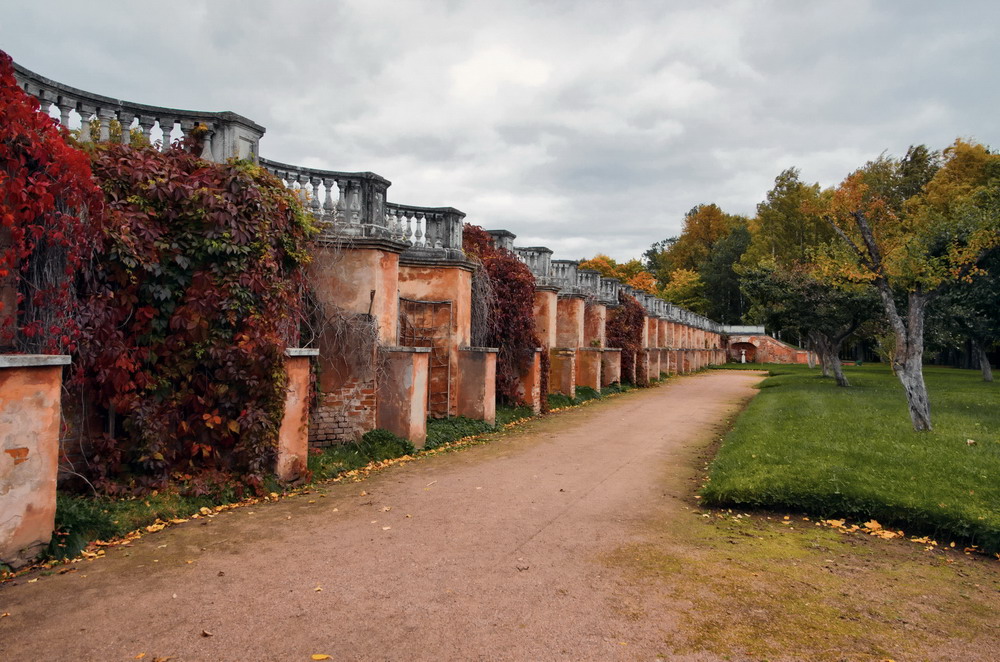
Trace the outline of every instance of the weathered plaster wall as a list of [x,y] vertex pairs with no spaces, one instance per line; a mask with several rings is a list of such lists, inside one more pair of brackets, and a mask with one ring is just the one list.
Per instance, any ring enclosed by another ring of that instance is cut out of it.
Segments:
[[582,347],[577,349],[577,370],[576,387],[585,386],[600,391],[601,385],[602,349],[594,347]]
[[606,345],[606,332],[607,308],[604,304],[596,303],[589,303],[585,306],[584,315],[584,327],[583,346],[590,347],[604,348]]
[[576,375],[576,351],[572,349],[551,349],[550,354],[549,392],[562,394],[571,397],[575,397]]
[[548,351],[539,349],[535,351],[532,360],[528,362],[519,377],[518,388],[518,395],[523,401],[525,405],[530,406],[535,414],[539,413],[541,410],[542,395],[541,390],[541,351]]
[[621,349],[617,348],[607,348],[602,351],[601,360],[601,382],[602,388],[621,381]]
[[281,481],[293,481],[303,476],[307,469],[308,451],[309,388],[312,356],[318,353],[315,349],[297,353],[293,350],[285,359],[285,368],[288,380],[284,413],[279,429],[276,474]]
[[495,423],[496,384],[496,365],[497,353],[496,349],[478,348],[463,348],[459,353],[459,368],[457,414],[468,418],[487,421],[491,425]]
[[553,290],[541,289],[535,291],[534,297],[533,310],[536,332],[540,341],[546,350],[557,346],[557,293]]
[[557,329],[556,346],[564,348],[577,348],[584,345],[585,310],[585,302],[583,298],[577,297],[559,297],[557,304]]
[[[452,317],[449,344],[449,414],[455,414],[458,405],[459,349],[470,345],[471,313],[471,266],[446,264],[430,266],[423,264],[411,264],[401,263],[399,271],[399,295],[405,298],[426,301],[452,301]],[[431,392],[435,392],[435,387],[432,383]]]
[[394,345],[396,341],[398,320],[398,289],[399,253],[386,249],[359,247],[346,248],[332,245],[319,245],[315,250],[313,260],[309,267],[311,280],[321,303],[339,307],[348,312],[362,314],[371,313],[377,320],[379,332],[379,342],[385,345]]
[[[49,543],[54,526],[58,459],[62,365],[6,366],[0,367],[0,562],[16,568],[29,562]],[[12,358],[24,362],[28,357],[21,356]]]
[[377,389],[377,424],[379,428],[388,430],[399,436],[409,440],[416,448],[423,448],[426,441],[426,426],[428,411],[428,363],[431,348],[386,347],[381,350],[383,374]]

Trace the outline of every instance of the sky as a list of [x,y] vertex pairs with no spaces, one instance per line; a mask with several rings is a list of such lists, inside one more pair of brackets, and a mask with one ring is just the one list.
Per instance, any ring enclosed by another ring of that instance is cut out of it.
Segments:
[[679,234],[685,213],[698,204],[716,203],[729,213],[752,215],[780,171],[795,166],[805,181],[830,186],[883,152],[900,156],[913,143],[942,149],[960,136],[1000,148],[999,2],[833,1],[684,2],[557,0],[462,1],[458,0],[333,1],[185,0],[173,3],[0,0],[0,48],[35,73],[84,90],[141,103],[205,111],[232,110],[266,127],[260,156],[297,165],[343,171],[373,171],[390,180],[390,202],[459,208],[471,223],[517,234],[516,245],[551,247],[557,259],[580,259],[601,252],[620,260],[639,257],[653,242]]

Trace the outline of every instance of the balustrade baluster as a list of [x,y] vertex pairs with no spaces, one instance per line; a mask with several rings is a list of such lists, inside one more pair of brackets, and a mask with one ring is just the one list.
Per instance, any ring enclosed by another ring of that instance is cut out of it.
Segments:
[[310,202],[310,207],[313,214],[317,216],[321,216],[321,204],[319,198],[319,187],[322,182],[319,177],[310,177],[311,192],[312,198]]
[[100,124],[99,140],[102,142],[106,142],[110,140],[110,122],[114,115],[113,111],[103,108],[99,108],[97,112]]
[[214,155],[213,151],[212,140],[214,133],[214,124],[206,123],[204,125],[206,129],[203,136],[203,150],[202,148],[201,158],[208,160],[214,160]]
[[421,212],[415,212],[414,215],[415,226],[414,239],[414,246],[421,247],[425,247],[424,238],[424,232],[422,231],[422,227],[424,220],[424,214]]
[[60,111],[60,124],[67,129],[69,128],[70,114],[75,104],[71,100],[60,97],[59,109]]
[[141,128],[143,135],[147,142],[152,142],[150,134],[156,119],[148,116],[139,115],[139,127]]
[[387,230],[390,238],[397,239],[397,218],[395,214],[395,209],[387,206],[385,209],[385,215]]
[[134,115],[121,109],[118,113],[118,119],[121,129],[120,143],[127,145],[131,143],[130,136],[131,125]]
[[351,188],[350,207],[350,223],[353,225],[357,225],[361,223],[361,190],[358,182],[352,182]]
[[348,180],[336,180],[338,188],[338,200],[335,207],[335,224],[344,224],[346,221],[347,199],[347,194]]
[[406,228],[404,234],[404,240],[412,246],[414,244],[413,237],[413,233],[411,213],[406,210],[400,210],[400,214],[406,218]]
[[78,138],[79,142],[91,142],[91,118],[94,113],[94,108],[81,103],[78,109],[81,119],[81,126]]
[[158,120],[162,134],[161,141],[161,151],[165,152],[170,149],[171,141],[171,135],[174,125],[174,120],[161,117]]
[[323,205],[323,214],[324,216],[333,214],[335,209],[335,204],[332,199],[332,189],[336,181],[331,178],[324,178],[322,182],[325,188],[325,197]]

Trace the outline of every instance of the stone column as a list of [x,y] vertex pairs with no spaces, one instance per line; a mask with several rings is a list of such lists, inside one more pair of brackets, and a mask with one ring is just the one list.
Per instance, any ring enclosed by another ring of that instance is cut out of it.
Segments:
[[550,287],[540,287],[535,290],[533,310],[536,333],[543,347],[547,350],[557,346],[557,298],[558,288]]
[[16,569],[32,561],[49,543],[54,528],[61,411],[62,368],[70,362],[69,356],[47,355],[0,355],[0,562]]
[[612,384],[621,382],[621,354],[622,350],[619,348],[606,348],[602,351],[601,358],[601,386],[606,387]]
[[545,395],[541,391],[541,352],[548,351],[541,348],[536,348],[530,361],[519,376],[518,393],[524,404],[532,408],[533,413],[537,414],[541,411],[542,399]]
[[589,387],[599,392],[601,388],[602,350],[596,347],[582,347],[577,350],[577,372],[576,387],[584,386]]
[[376,411],[377,426],[409,440],[416,448],[423,448],[426,441],[426,425],[428,414],[429,364],[431,347],[397,347],[380,348],[384,378],[378,383]]
[[495,425],[496,381],[496,362],[498,350],[494,348],[462,347],[459,354],[457,414],[468,418],[485,421],[491,425]]
[[308,440],[310,363],[311,359],[319,354],[319,349],[299,348],[288,348],[285,353],[284,365],[288,380],[283,417],[279,429],[276,467],[275,472],[279,480],[289,482],[299,479],[306,473],[308,456]]
[[576,375],[576,349],[554,348],[550,350],[549,393],[559,393],[571,397],[575,397]]

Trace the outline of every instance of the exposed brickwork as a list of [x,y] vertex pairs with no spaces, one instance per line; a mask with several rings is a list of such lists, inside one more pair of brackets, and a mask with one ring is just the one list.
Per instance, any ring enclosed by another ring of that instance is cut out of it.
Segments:
[[323,447],[357,440],[360,436],[376,428],[376,385],[374,379],[364,380],[350,379],[340,387],[321,393],[316,407],[311,416],[309,431],[309,447]]

